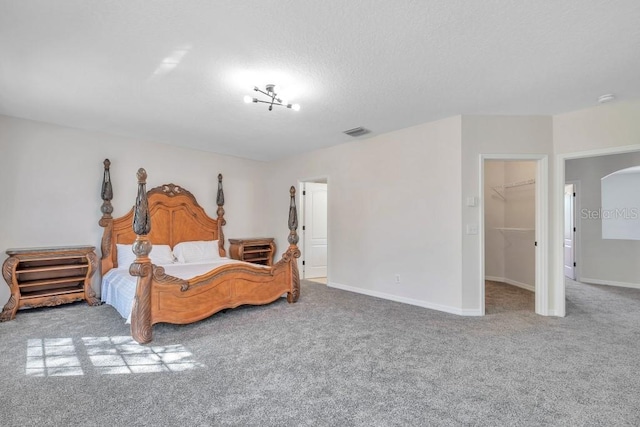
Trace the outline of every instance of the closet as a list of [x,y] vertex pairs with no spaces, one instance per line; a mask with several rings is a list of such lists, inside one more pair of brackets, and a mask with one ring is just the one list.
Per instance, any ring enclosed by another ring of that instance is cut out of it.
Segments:
[[485,257],[485,279],[515,286],[535,292],[535,227],[536,161],[518,161],[486,160],[484,167],[485,175],[484,179]]

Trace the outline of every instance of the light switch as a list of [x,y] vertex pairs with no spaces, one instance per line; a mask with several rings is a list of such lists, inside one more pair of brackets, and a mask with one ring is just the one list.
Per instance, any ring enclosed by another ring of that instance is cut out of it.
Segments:
[[466,233],[469,235],[477,235],[478,233],[478,226],[475,224],[467,224],[466,229]]
[[467,197],[466,201],[466,205],[469,207],[473,207],[477,206],[477,198],[475,197]]

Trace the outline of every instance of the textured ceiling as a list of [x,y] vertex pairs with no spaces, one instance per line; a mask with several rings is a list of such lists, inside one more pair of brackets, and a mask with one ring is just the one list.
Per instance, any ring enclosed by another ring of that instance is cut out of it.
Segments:
[[[142,139],[153,140],[252,159],[269,160],[354,140],[341,132],[361,125],[372,130],[370,136],[457,114],[554,114],[595,105],[598,95],[613,93],[620,99],[640,97],[640,0],[520,0],[326,1],[308,0],[144,0],[0,0],[0,114]],[[300,112],[258,104],[244,104],[241,98],[270,82],[290,101],[301,104]]]

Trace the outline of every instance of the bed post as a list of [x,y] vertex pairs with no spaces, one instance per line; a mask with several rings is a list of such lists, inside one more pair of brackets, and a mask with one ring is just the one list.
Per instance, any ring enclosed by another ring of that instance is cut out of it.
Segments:
[[136,258],[135,262],[131,264],[129,271],[132,276],[138,276],[134,304],[132,309],[131,326],[132,337],[139,343],[144,344],[152,341],[151,295],[152,265],[149,256],[152,246],[148,237],[151,227],[146,188],[147,172],[141,168],[137,171],[138,185],[138,192],[134,209],[133,230],[137,236],[132,248]]
[[226,221],[224,218],[224,195],[222,183],[223,174],[218,174],[218,185],[216,201],[218,206],[217,213],[218,235],[219,255],[226,258],[226,252],[224,248],[224,239],[223,226],[226,225]]
[[290,191],[290,203],[288,225],[290,232],[288,238],[289,246],[283,257],[290,260],[292,280],[292,291],[287,294],[287,301],[290,303],[294,303],[298,300],[300,293],[300,283],[297,260],[300,257],[301,253],[297,245],[299,238],[297,232],[298,222],[295,198],[296,190],[294,186],[291,186]]
[[113,208],[111,204],[113,193],[110,177],[110,159],[105,159],[103,163],[104,169],[101,196],[103,203],[101,207],[102,216],[99,221],[99,225],[104,228],[101,244],[101,274],[113,268],[113,260],[111,255],[112,245],[112,238],[113,220],[112,216]]

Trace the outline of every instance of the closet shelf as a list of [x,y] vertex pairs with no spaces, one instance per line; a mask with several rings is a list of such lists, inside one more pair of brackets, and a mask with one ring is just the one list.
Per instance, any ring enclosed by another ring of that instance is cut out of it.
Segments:
[[511,183],[507,183],[502,185],[490,187],[501,199],[505,200],[504,190],[506,189],[528,185],[535,184],[536,180],[534,179],[530,179]]
[[496,230],[503,231],[522,232],[526,232],[535,231],[535,228],[519,228],[501,227],[495,227]]

